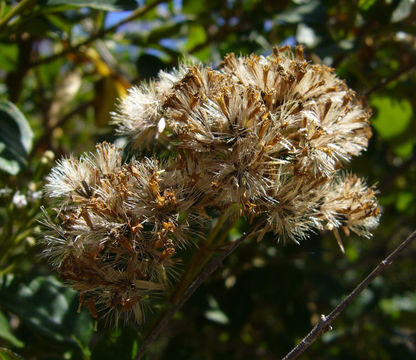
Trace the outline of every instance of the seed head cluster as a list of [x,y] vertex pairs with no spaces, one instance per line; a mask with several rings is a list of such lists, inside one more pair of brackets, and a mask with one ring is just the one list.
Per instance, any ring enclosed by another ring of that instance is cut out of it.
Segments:
[[60,160],[49,176],[46,193],[57,216],[45,215],[48,228],[46,252],[63,278],[80,293],[80,304],[87,306],[94,317],[102,312],[118,318],[122,314],[142,322],[142,306],[166,289],[180,259],[176,251],[192,242],[197,244],[208,218],[207,209],[219,211],[238,204],[241,216],[252,220],[259,219],[264,223],[260,236],[272,231],[281,239],[301,240],[313,231],[342,229],[348,235],[351,231],[368,237],[378,221],[379,210],[373,188],[367,186],[363,180],[342,170],[346,162],[366,149],[371,133],[368,121],[370,111],[358,96],[326,66],[309,64],[305,59],[301,48],[286,48],[275,49],[269,57],[253,55],[246,57],[227,56],[217,69],[200,66],[183,66],[171,73],[160,72],[158,79],[140,87],[132,88],[120,104],[118,113],[113,115],[120,134],[129,138],[133,148],[169,149],[169,157],[155,153],[153,159],[135,159],[123,164],[120,151],[112,144],[99,144],[94,154]]

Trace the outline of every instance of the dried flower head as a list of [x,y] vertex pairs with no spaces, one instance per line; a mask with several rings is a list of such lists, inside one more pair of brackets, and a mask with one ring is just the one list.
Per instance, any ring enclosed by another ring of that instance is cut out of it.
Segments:
[[186,246],[195,235],[189,231],[190,223],[202,223],[208,208],[219,212],[238,203],[242,217],[260,218],[264,223],[263,232],[272,231],[280,237],[297,241],[307,237],[311,231],[343,229],[348,236],[350,230],[367,237],[378,222],[379,211],[373,189],[354,175],[345,175],[341,169],[348,161],[366,148],[371,134],[368,119],[370,112],[362,100],[337,77],[332,69],[322,65],[312,65],[305,61],[302,50],[285,47],[274,51],[269,57],[253,55],[243,57],[227,56],[218,70],[201,66],[182,66],[174,73],[161,73],[158,79],[139,88],[133,88],[121,102],[118,113],[113,115],[120,133],[128,136],[135,147],[160,141],[171,150],[169,159],[164,156],[163,167],[156,160],[144,159],[122,164],[120,153],[114,146],[105,143],[98,146],[95,154],[61,160],[49,176],[45,191],[54,203],[58,221],[46,218],[51,231],[46,237],[48,243],[46,251],[64,279],[81,293],[81,302],[97,317],[97,310],[109,310],[117,318],[121,313],[134,315],[138,323],[142,321],[142,307],[149,298],[165,289],[169,275],[178,259],[174,254],[179,247]]
[[[335,173],[348,161],[366,148],[371,134],[368,119],[370,112],[361,99],[338,78],[332,69],[322,65],[311,65],[304,58],[302,49],[297,47],[294,54],[288,46],[280,49],[275,48],[269,57],[253,55],[236,58],[233,54],[227,55],[219,70],[198,66],[183,67],[173,75],[162,73],[160,79],[151,84],[153,100],[143,103],[142,96],[150,93],[140,89],[131,92],[122,103],[119,114],[115,118],[121,132],[131,135],[134,142],[148,134],[148,125],[141,127],[141,123],[153,123],[152,127],[164,135],[152,140],[167,142],[171,148],[180,151],[188,166],[193,161],[195,185],[205,193],[210,190],[224,206],[239,201],[245,213],[254,213],[258,204],[272,198],[282,174],[311,180],[334,177]],[[153,114],[157,111],[158,116],[154,118],[138,111],[148,103],[154,104]],[[131,113],[144,117],[140,120],[130,117]],[[134,123],[134,130],[126,131]],[[163,128],[157,126],[163,119]]]
[[192,203],[192,195],[186,193],[180,184],[166,185],[169,181],[155,160],[135,161],[122,165],[120,152],[112,145],[104,143],[97,146],[96,154],[85,155],[78,160],[71,158],[61,160],[48,178],[45,194],[57,205],[54,209],[60,220],[58,225],[48,217],[48,225],[52,231],[46,237],[47,243],[46,252],[64,279],[81,294],[80,303],[87,306],[95,318],[99,310],[110,309],[117,320],[120,313],[133,314],[138,322],[142,322],[142,306],[151,295],[161,291],[166,287],[170,272],[175,264],[172,257],[177,248],[190,241],[188,230],[188,218],[180,216],[185,213]]

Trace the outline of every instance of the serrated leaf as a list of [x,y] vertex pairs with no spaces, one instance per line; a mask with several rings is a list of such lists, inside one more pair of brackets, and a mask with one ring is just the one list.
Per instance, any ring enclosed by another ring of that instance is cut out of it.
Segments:
[[51,276],[46,277],[41,276],[30,279],[19,278],[10,274],[0,278],[0,305],[4,308],[18,316],[22,322],[31,327],[40,334],[55,341],[67,344],[80,349],[80,344],[86,347],[93,330],[92,320],[86,310],[77,315],[78,300],[78,296],[76,292],[64,286]]
[[33,133],[25,117],[17,107],[12,103],[6,100],[0,100],[0,141],[5,147],[0,158],[0,169],[7,172],[12,175],[17,174],[19,170],[25,166],[27,157],[32,147],[33,141]]
[[0,338],[1,338],[8,341],[12,345],[16,347],[23,347],[24,343],[17,338],[16,337],[12,332],[8,320],[5,315],[1,312],[0,313]]
[[67,5],[77,7],[86,7],[95,9],[99,10],[110,11],[120,11],[133,10],[137,8],[137,2],[133,0],[72,0],[46,0],[46,5],[52,6],[59,5]]

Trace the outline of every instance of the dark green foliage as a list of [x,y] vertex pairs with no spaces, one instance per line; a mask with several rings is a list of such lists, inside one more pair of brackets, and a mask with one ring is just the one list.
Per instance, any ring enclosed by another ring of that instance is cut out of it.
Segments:
[[[35,240],[39,238],[40,198],[29,202],[29,195],[40,190],[52,164],[50,150],[58,157],[93,150],[96,141],[115,141],[114,128],[99,110],[106,106],[113,111],[117,97],[123,96],[130,85],[155,77],[160,69],[173,69],[183,57],[217,66],[226,53],[269,54],[273,45],[302,43],[308,58],[332,66],[348,85],[364,96],[373,110],[372,124],[374,132],[368,151],[352,163],[351,170],[377,184],[382,211],[381,224],[371,240],[342,235],[346,254],[341,253],[332,234],[313,234],[310,239],[298,245],[292,243],[282,244],[267,234],[261,242],[245,242],[188,302],[150,349],[147,359],[280,359],[311,329],[321,314],[327,314],[390,251],[416,226],[416,97],[416,26],[414,2],[409,0],[274,1],[264,0],[198,1],[190,0],[161,2],[138,14],[134,21],[107,32],[109,27],[131,13],[114,12],[140,9],[141,1],[79,1],[45,0],[28,2],[8,23],[1,22],[18,2],[0,1],[0,250],[0,359],[7,359],[98,359],[132,359],[140,347],[142,336],[152,325],[163,305],[146,312],[146,324],[141,328],[119,326],[113,330],[103,322],[93,332],[93,321],[85,308],[77,315],[78,299],[74,292],[59,282],[39,255],[41,251]],[[414,263],[416,249],[414,245],[353,302],[333,325],[334,329],[311,346],[301,359],[416,359],[416,273]],[[247,229],[248,224],[240,224],[230,232],[229,238],[236,238]],[[13,196],[18,192],[27,198],[26,206]],[[143,155],[150,155],[150,149],[143,149]]]

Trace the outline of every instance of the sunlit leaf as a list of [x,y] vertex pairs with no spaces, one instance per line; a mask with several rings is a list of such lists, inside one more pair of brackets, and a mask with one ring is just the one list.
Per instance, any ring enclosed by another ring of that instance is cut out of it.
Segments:
[[387,139],[392,138],[401,134],[406,130],[409,125],[412,118],[412,108],[410,103],[407,99],[400,100],[396,100],[383,96],[376,96],[376,97],[371,98],[370,104],[376,109],[376,113],[372,120],[372,124],[382,138]]

